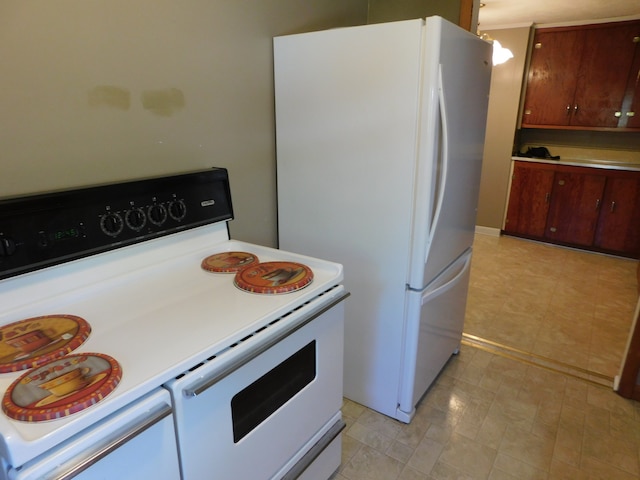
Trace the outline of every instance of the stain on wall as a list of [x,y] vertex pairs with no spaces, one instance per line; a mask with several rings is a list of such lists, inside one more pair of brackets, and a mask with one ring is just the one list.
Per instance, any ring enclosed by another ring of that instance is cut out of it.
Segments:
[[[174,173],[215,166],[228,168],[232,180],[235,220],[229,224],[234,239],[270,246],[277,246],[276,220],[275,145],[272,45],[274,35],[366,24],[367,0],[231,0],[190,0],[183,2],[167,0],[62,1],[0,1],[0,197],[4,197]],[[155,89],[165,94],[154,97]]]
[[102,85],[101,86],[97,86],[90,90],[88,94],[88,102],[91,107],[107,107],[125,111],[129,110],[131,103],[131,95],[128,89],[116,86]]
[[174,88],[170,88],[162,90],[152,90],[144,91],[141,95],[142,104],[144,109],[149,111],[154,114],[160,116],[168,117],[183,109],[185,105],[185,99],[184,94],[181,90]]

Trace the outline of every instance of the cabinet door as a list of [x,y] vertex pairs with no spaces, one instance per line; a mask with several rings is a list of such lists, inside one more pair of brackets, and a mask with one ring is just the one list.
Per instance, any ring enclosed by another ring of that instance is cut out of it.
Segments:
[[600,175],[566,172],[555,172],[554,183],[545,236],[553,241],[578,245],[591,246],[593,242],[606,180],[605,175]]
[[[629,128],[633,128],[640,129],[640,82],[638,82],[634,98],[628,111],[621,112],[623,118],[626,117],[626,121],[623,126]],[[636,74],[640,76],[640,71]]]
[[515,162],[513,173],[504,232],[542,238],[544,234],[554,176],[553,166],[521,162]]
[[623,177],[608,177],[606,186],[595,239],[595,246],[604,249],[632,255],[637,257],[640,253],[640,172],[638,173],[630,173]]
[[621,110],[626,90],[629,72],[633,63],[637,43],[634,43],[634,37],[640,34],[637,22],[609,24],[584,31],[583,42],[584,51],[577,80],[570,124],[578,126],[601,127],[617,127]]
[[582,52],[584,30],[568,29],[541,30],[536,31],[534,42],[534,47],[532,52],[524,105],[523,126],[532,125],[568,125],[570,121]]
[[629,73],[626,92],[622,107],[619,113],[619,120],[618,127],[635,128],[640,128],[640,22],[638,22],[638,33],[633,37],[633,41],[636,47],[634,61]]

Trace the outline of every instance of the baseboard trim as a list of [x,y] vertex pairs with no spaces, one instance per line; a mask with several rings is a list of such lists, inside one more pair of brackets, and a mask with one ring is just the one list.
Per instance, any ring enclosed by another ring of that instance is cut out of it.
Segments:
[[478,234],[488,235],[490,236],[499,237],[501,234],[501,230],[498,228],[479,226],[475,225],[475,233]]

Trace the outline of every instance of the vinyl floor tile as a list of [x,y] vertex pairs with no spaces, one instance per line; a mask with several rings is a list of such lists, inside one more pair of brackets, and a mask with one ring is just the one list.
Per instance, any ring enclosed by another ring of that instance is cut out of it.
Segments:
[[[459,355],[453,356],[435,383],[418,405],[414,420],[409,424],[397,422],[345,398],[343,412],[348,427],[343,433],[343,463],[333,480],[414,480],[471,479],[475,480],[544,479],[640,479],[640,411],[636,403],[622,398],[610,389],[533,365],[480,350],[470,345],[463,345]],[[483,378],[477,385],[463,381],[467,368]]]
[[496,237],[478,234],[475,238],[465,329],[465,333],[472,335],[529,353],[541,356],[579,368],[589,370],[612,379],[618,373],[637,300],[636,261],[539,243],[508,236]]
[[[342,411],[347,427],[343,433],[342,465],[332,480],[559,480],[640,479],[640,405],[619,396],[611,389],[586,380],[499,352],[483,350],[472,343],[463,343],[459,355],[454,355],[419,404],[413,422],[404,425],[345,398]],[[499,342],[513,341],[512,348],[574,363],[576,367],[611,377],[617,373],[630,324],[637,293],[634,289],[636,262],[539,244],[508,237],[498,238],[476,235],[466,322],[467,333]]]

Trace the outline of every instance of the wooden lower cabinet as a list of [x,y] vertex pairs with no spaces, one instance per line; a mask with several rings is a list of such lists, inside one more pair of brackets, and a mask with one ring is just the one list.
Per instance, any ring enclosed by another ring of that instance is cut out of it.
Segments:
[[555,175],[554,166],[523,162],[515,162],[512,178],[511,190],[504,231],[511,233],[535,237],[544,237],[549,207],[549,203]]
[[547,239],[562,243],[569,243],[582,246],[589,246],[593,244],[597,224],[605,185],[607,178],[603,175],[594,175],[582,173],[560,171],[555,173],[554,181],[551,198],[551,203],[545,233]]
[[602,169],[542,163],[515,161],[504,229],[504,233],[565,245],[633,257],[640,258],[640,172]]
[[611,174],[607,179],[607,184],[604,194],[594,241],[594,246],[606,250],[623,252],[640,259],[640,172],[633,172],[633,175],[617,175]]

